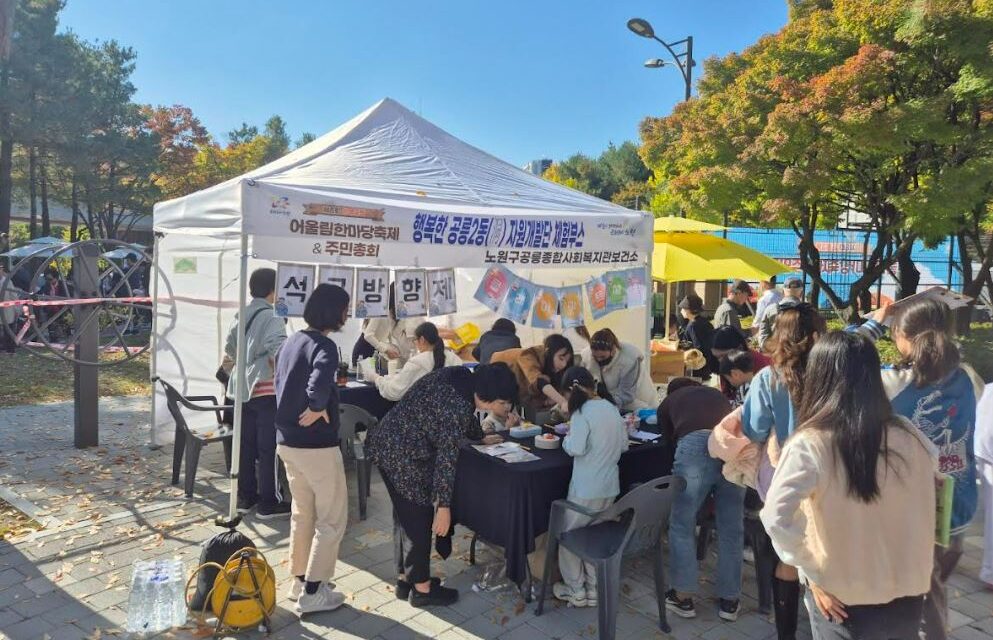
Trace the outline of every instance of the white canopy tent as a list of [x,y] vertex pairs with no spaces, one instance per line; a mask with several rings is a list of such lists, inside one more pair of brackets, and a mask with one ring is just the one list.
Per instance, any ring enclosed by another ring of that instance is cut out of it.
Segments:
[[[645,267],[651,264],[652,218],[534,176],[466,144],[387,98],[329,133],[255,171],[185,197],[157,204],[154,210],[156,276],[152,294],[156,301],[152,374],[171,382],[186,394],[218,394],[218,384],[213,378],[234,313],[246,303],[247,273],[259,266],[273,266],[273,261],[401,268],[456,268],[458,312],[454,317],[432,318],[439,325],[456,326],[470,320],[486,329],[496,316],[472,298],[485,267],[502,263],[517,275],[548,286],[578,285],[613,268]],[[647,345],[651,305],[614,312],[597,323],[586,317],[590,328],[609,324],[623,340]],[[173,432],[162,394],[157,388],[153,412],[153,443],[165,443]],[[356,319],[333,338],[348,355],[361,325]],[[523,342],[538,342],[546,331],[518,328]],[[240,423],[240,402],[236,402],[235,429]],[[237,436],[232,463],[237,464]]]

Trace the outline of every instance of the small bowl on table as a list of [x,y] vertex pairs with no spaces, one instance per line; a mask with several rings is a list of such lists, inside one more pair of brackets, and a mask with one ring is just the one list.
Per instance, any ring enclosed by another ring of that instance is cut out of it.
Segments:
[[561,443],[561,438],[555,434],[546,433],[535,437],[534,446],[540,449],[555,449],[560,447]]
[[568,434],[572,425],[568,422],[564,422],[553,426],[554,433],[561,436],[569,435]]

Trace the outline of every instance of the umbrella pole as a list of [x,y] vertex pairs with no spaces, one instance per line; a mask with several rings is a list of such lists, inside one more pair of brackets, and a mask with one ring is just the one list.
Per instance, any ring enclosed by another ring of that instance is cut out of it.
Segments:
[[664,323],[666,339],[669,337],[670,318],[671,290],[671,282],[667,281],[666,284],[665,311]]

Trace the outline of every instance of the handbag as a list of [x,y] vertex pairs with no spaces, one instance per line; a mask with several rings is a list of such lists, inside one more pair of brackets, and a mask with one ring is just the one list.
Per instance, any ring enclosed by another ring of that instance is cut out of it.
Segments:
[[[223,385],[227,387],[230,379],[229,368],[226,368],[224,363],[222,363],[215,373],[215,378]],[[256,311],[249,319],[245,328],[245,335],[247,336],[253,321],[260,313],[266,309],[264,306],[263,308]]]

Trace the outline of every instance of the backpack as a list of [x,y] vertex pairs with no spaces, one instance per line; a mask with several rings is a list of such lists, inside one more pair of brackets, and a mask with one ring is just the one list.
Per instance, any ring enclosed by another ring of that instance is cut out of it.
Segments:
[[[204,542],[199,561],[200,566],[210,563],[215,563],[220,566],[224,566],[232,555],[246,547],[255,548],[255,544],[245,535],[234,528],[215,535]],[[198,613],[208,605],[208,595],[213,588],[219,570],[214,566],[206,566],[198,573],[196,590],[189,602],[189,609]]]

